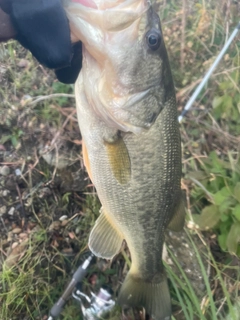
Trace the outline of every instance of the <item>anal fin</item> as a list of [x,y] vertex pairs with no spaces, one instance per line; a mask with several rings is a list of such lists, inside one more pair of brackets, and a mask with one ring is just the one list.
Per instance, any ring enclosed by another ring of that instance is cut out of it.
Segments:
[[94,226],[90,234],[89,240],[88,244],[90,249],[96,256],[107,259],[111,259],[120,251],[122,244],[123,240],[123,236],[120,231],[117,230],[116,227],[110,217],[101,209],[101,213]]
[[177,232],[182,230],[184,226],[185,221],[185,217],[186,213],[185,204],[183,194],[181,194],[180,199],[175,209],[174,215],[173,216],[167,228],[171,230],[171,231],[175,231]]

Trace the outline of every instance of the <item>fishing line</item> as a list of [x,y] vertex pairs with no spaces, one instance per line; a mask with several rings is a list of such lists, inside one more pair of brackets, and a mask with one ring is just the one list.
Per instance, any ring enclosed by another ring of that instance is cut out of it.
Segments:
[[181,114],[178,118],[179,123],[181,123],[184,117],[192,106],[198,96],[203,88],[210,77],[214,70],[217,66],[223,57],[225,53],[234,39],[238,33],[240,29],[240,21],[239,23],[234,30],[217,57],[212,65],[206,74],[201,82],[196,89],[187,103]]

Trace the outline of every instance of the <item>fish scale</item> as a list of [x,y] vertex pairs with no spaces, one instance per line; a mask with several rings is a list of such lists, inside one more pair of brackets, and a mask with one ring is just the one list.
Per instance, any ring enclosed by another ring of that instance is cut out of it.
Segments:
[[[112,259],[120,250],[125,239],[131,254],[132,264],[120,291],[118,302],[123,305],[144,307],[154,320],[170,320],[171,308],[169,291],[161,257],[164,240],[165,229],[180,230],[184,223],[184,208],[180,184],[181,176],[181,146],[174,87],[158,15],[148,0],[132,0],[112,2],[111,7],[104,7],[103,0],[91,1],[91,9],[83,1],[66,6],[71,28],[83,43],[83,66],[75,87],[78,119],[84,146],[84,162],[95,186],[102,205],[100,215],[95,224],[89,238],[89,246],[93,253],[101,258]],[[147,39],[148,34],[158,41],[159,46],[152,48]],[[112,25],[106,26],[104,18],[113,17],[115,13],[117,18]],[[124,14],[124,23],[119,21],[119,14]],[[107,39],[107,49],[103,49]]]

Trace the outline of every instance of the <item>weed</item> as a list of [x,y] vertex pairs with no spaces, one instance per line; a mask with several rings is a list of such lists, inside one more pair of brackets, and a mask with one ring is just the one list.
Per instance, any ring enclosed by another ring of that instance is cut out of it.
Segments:
[[219,244],[223,250],[228,250],[235,254],[240,255],[240,182],[240,164],[239,159],[233,160],[232,155],[229,154],[231,161],[228,159],[224,160],[220,159],[214,151],[210,153],[208,158],[203,158],[199,166],[199,170],[191,174],[190,179],[195,182],[195,186],[192,191],[192,196],[195,201],[195,204],[200,213],[193,216],[196,223],[201,230],[206,230],[213,229],[217,232]]
[[18,128],[13,128],[12,131],[13,132],[9,135],[3,135],[0,140],[0,143],[4,144],[5,143],[8,141],[11,141],[13,147],[16,148],[17,148],[20,142],[20,138],[22,137],[24,133],[23,130],[22,130]]
[[[174,314],[178,314],[177,319],[194,320],[192,319],[207,320],[215,320],[224,319],[239,320],[238,295],[239,278],[238,281],[231,279],[233,287],[235,287],[236,293],[234,300],[231,299],[231,296],[226,287],[226,283],[229,282],[230,277],[227,270],[231,270],[231,266],[225,267],[224,273],[221,269],[221,266],[216,262],[210,250],[205,243],[204,248],[205,252],[199,252],[199,248],[195,244],[193,237],[187,230],[189,245],[193,249],[196,255],[197,261],[201,269],[201,273],[206,290],[201,302],[199,302],[199,298],[196,293],[189,278],[176,258],[173,252],[168,247],[168,252],[171,258],[178,268],[181,277],[177,276],[167,264],[165,265],[171,283],[173,300],[175,300],[177,310]],[[209,267],[210,269],[214,269],[215,277],[210,283],[208,272],[203,261],[203,259],[208,261]],[[219,296],[216,302],[215,292],[221,290],[223,296]],[[235,273],[240,275],[236,267]]]

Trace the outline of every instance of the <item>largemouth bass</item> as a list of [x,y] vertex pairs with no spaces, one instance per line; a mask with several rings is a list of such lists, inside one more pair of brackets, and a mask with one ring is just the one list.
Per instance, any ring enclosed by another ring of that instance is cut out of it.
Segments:
[[184,208],[180,186],[181,172],[181,148],[174,87],[170,67],[161,29],[157,5],[148,0],[73,0],[65,4],[73,39],[83,41],[83,66],[75,87],[78,119],[84,143],[83,150],[84,161],[88,172],[95,186],[102,205],[101,214],[89,236],[89,246],[94,255],[111,260],[120,250],[124,239],[130,250],[132,262],[131,267],[122,286],[119,296],[119,303],[123,305],[143,307],[156,320],[171,319],[171,307],[169,290],[161,256],[164,242],[164,231],[168,227],[174,230],[182,229],[184,222]]

